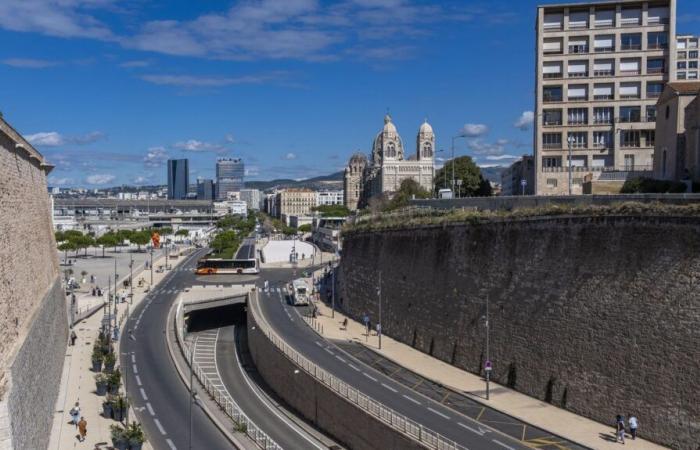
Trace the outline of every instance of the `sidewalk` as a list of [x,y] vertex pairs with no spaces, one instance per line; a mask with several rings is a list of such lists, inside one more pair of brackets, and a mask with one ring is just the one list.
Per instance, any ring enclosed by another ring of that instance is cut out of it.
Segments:
[[[101,414],[104,397],[96,395],[94,378],[95,374],[91,369],[91,359],[93,344],[97,337],[104,314],[100,311],[75,324],[74,329],[77,335],[76,345],[67,347],[59,395],[57,401],[48,450],[111,448],[111,438],[109,426],[118,423],[110,418],[103,418]],[[134,282],[133,304],[126,302],[117,304],[117,320],[120,328],[131,310],[144,299],[149,288],[150,274],[141,273],[142,265],[132,274],[135,281],[142,276],[146,281],[141,288]],[[69,413],[75,402],[79,402],[82,415],[86,418],[88,434],[85,442],[80,442],[76,439],[77,429],[69,423],[71,419]],[[81,307],[91,304],[98,305],[105,301],[100,297],[92,297],[89,293],[81,295],[80,301],[84,301]],[[128,260],[118,261],[118,273],[127,275],[121,279],[128,278]],[[154,287],[170,272],[158,273],[154,272]],[[167,261],[174,269],[185,257]],[[164,256],[153,261],[155,266],[166,263]],[[130,407],[128,416],[130,421],[134,421],[136,416]],[[116,354],[120,356],[118,340],[114,345]],[[153,450],[148,441],[144,445],[144,450]],[[123,392],[123,379],[121,391]]]
[[[317,301],[318,312],[315,330],[327,339],[357,342],[368,347],[390,360],[423,377],[437,382],[454,390],[466,393],[469,397],[485,405],[528,423],[585,446],[596,449],[619,449],[622,444],[610,441],[606,438],[614,438],[613,426],[602,424],[520,393],[492,382],[490,400],[487,401],[480,397],[485,394],[485,383],[482,377],[457,368],[386,336],[382,335],[382,349],[378,350],[378,338],[374,332],[367,338],[365,331],[365,326],[349,317],[347,329],[341,329],[341,322],[347,317],[336,310],[334,319],[331,319],[331,308],[323,303]],[[661,449],[665,447],[640,439],[632,440],[628,437],[624,448],[641,449]],[[315,273],[317,277],[321,275],[320,271]]]

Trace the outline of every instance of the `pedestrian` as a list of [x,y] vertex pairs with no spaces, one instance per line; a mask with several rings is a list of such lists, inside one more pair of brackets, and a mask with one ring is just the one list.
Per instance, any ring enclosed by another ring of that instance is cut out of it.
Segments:
[[630,429],[630,433],[632,437],[633,440],[635,440],[638,426],[638,420],[633,414],[629,414],[628,424]]
[[71,417],[71,424],[75,425],[77,428],[78,424],[78,423],[81,418],[81,414],[79,404],[79,402],[76,402],[74,407],[71,409],[69,413]]
[[79,441],[83,442],[86,438],[87,430],[87,421],[83,418],[82,417],[78,423],[79,435]]
[[625,444],[625,427],[624,418],[622,415],[618,415],[617,418],[616,424],[616,428],[617,440],[621,442],[623,444]]
[[71,342],[71,346],[74,346],[75,344],[76,338],[77,340],[77,335],[73,329],[71,332],[70,338]]

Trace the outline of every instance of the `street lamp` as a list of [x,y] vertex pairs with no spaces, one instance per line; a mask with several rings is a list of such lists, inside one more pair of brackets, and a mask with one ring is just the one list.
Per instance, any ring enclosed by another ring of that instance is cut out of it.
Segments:
[[568,147],[568,159],[569,157],[568,166],[569,171],[568,180],[568,188],[569,196],[573,195],[572,194],[572,147],[575,140],[573,136],[571,135],[567,137]]
[[379,274],[378,287],[377,291],[379,307],[378,322],[377,326],[378,342],[378,347],[381,351],[381,345],[382,323],[382,302],[381,289],[382,273],[380,270]]

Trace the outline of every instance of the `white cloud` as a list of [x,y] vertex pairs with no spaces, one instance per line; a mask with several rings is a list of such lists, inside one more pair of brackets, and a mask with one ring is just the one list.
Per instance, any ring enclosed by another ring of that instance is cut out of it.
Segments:
[[514,123],[514,127],[518,128],[524,131],[528,130],[534,121],[534,113],[531,111],[524,111],[520,116]]
[[102,185],[113,182],[117,178],[113,175],[107,174],[94,174],[86,177],[85,182],[92,185]]
[[120,67],[125,68],[137,68],[150,66],[150,61],[142,60],[130,60],[119,64]]
[[132,179],[132,183],[136,185],[143,185],[148,184],[152,182],[153,174],[151,173],[147,173],[147,174],[135,176]]
[[71,144],[80,145],[90,144],[106,137],[104,133],[99,131],[95,131],[82,136],[65,136],[57,132],[53,131],[51,132],[41,132],[25,136],[26,140],[33,145],[49,147],[54,147]]
[[289,152],[284,157],[284,159],[289,160],[293,160],[297,158],[297,155],[295,153]]
[[473,137],[478,137],[487,134],[489,130],[487,126],[483,124],[465,124],[460,131],[460,136]]
[[484,159],[495,161],[500,160],[517,159],[521,158],[518,156],[506,154],[502,154],[504,155],[489,155]]
[[50,177],[47,183],[51,186],[61,186],[70,185],[74,184],[74,180],[71,178],[66,177],[60,178],[56,178]]
[[495,156],[504,154],[505,146],[510,142],[505,139],[499,139],[495,142],[492,143],[486,142],[482,139],[474,139],[467,142],[468,149],[471,149],[474,154],[478,156],[486,156],[488,155]]
[[52,61],[39,59],[25,58],[10,58],[2,60],[2,64],[17,68],[22,68],[39,69],[55,66],[59,63]]
[[167,151],[162,147],[150,147],[146,155],[143,159],[144,166],[152,168],[158,168],[163,166],[169,158]]
[[245,176],[258,176],[260,172],[259,169],[259,167],[255,166],[249,166],[245,168]]
[[228,144],[233,144],[235,141],[233,134],[229,134],[231,133],[227,134],[226,134],[225,138],[225,142],[230,143]]
[[173,144],[173,148],[178,149],[183,151],[198,152],[213,152],[218,153],[226,151],[226,148],[221,144],[201,141],[194,139],[189,139],[191,140],[176,142],[178,143]]
[[271,81],[280,78],[280,73],[274,73],[263,75],[253,75],[234,77],[195,76],[187,75],[152,74],[142,76],[141,79],[148,82],[159,85],[186,87],[220,87],[245,84],[259,84]]

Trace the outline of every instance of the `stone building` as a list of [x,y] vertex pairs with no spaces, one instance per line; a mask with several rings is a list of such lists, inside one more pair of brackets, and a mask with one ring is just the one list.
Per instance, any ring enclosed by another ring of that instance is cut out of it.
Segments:
[[276,210],[277,216],[288,224],[290,216],[305,216],[311,214],[311,209],[316,206],[316,192],[310,189],[304,188],[288,188],[277,193],[276,200]]
[[[696,136],[698,132],[697,123],[697,98],[700,91],[700,82],[670,82],[664,90],[657,104],[656,139],[654,161],[654,177],[658,179],[673,180],[700,179],[700,170],[698,163]],[[690,147],[687,139],[692,136],[694,146]],[[685,123],[690,122],[690,127]]]
[[[503,171],[501,175],[501,195],[507,196],[520,195],[533,195],[534,191],[534,158],[530,155],[523,155],[522,158],[516,161]],[[525,186],[522,185],[523,179],[525,182]]]
[[384,117],[384,127],[376,136],[373,142],[371,157],[369,160],[359,152],[351,157],[345,170],[344,186],[345,190],[345,204],[349,209],[354,210],[365,206],[370,198],[386,193],[390,194],[397,191],[404,179],[413,179],[427,190],[432,191],[435,170],[434,165],[435,141],[435,135],[431,126],[426,122],[422,124],[416,138],[416,149],[414,155],[406,156],[403,141],[389,115]]

